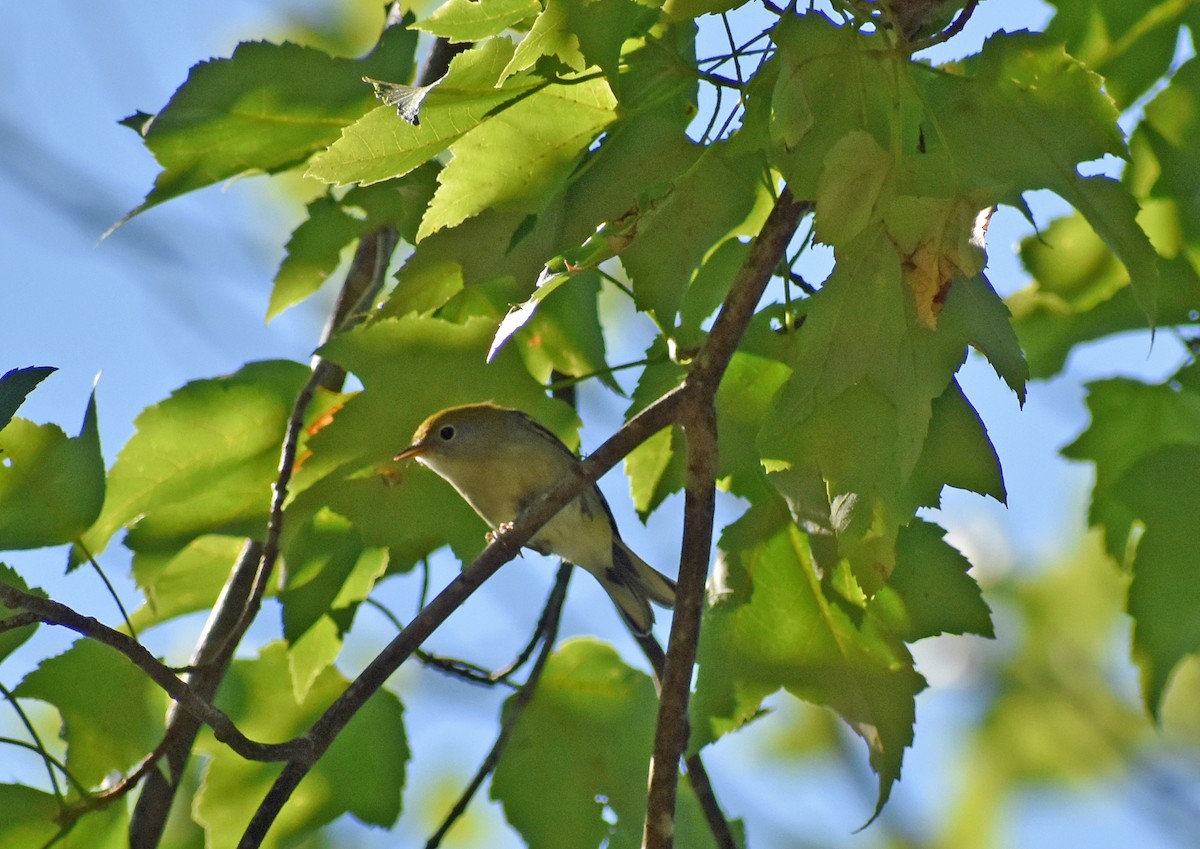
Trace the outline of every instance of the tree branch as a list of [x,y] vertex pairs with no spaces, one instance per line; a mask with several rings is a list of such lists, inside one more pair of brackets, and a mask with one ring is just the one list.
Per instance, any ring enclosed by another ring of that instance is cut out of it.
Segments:
[[695,412],[695,419],[685,427],[688,469],[680,569],[668,651],[664,668],[653,754],[650,767],[650,781],[643,844],[648,849],[672,847],[679,763],[687,745],[689,730],[687,707],[703,608],[704,588],[709,565],[715,508],[715,484],[717,464],[716,415],[710,404]]
[[140,643],[91,617],[86,616],[61,603],[25,592],[9,584],[0,583],[0,599],[6,606],[29,611],[46,624],[62,626],[116,649],[142,670],[174,700],[211,727],[217,738],[248,759],[263,761],[284,761],[310,757],[311,744],[304,738],[278,744],[265,744],[247,738],[223,712],[200,697],[168,667],[158,660]]
[[[187,677],[188,685],[197,696],[207,702],[212,702],[228,668],[233,653],[226,649],[239,622],[252,589],[263,547],[255,541],[247,541],[208,619],[190,660],[190,671]],[[203,719],[187,710],[180,710],[176,701],[168,712],[162,753],[166,760],[166,770],[149,770],[130,819],[130,849],[154,849],[160,842],[176,792],[182,778]]]
[[[685,757],[686,775],[704,814],[711,834],[718,849],[740,849],[717,798],[709,776],[700,754],[697,752]],[[653,670],[656,690],[661,694],[665,662],[665,652],[653,634],[635,636]]]
[[646,849],[672,849],[679,765],[689,734],[687,712],[692,672],[695,661],[712,539],[717,454],[715,394],[764,291],[809,205],[795,201],[785,186],[763,226],[681,388],[683,403],[679,420],[686,430],[688,467],[680,573],[662,687],[651,768],[643,844]]

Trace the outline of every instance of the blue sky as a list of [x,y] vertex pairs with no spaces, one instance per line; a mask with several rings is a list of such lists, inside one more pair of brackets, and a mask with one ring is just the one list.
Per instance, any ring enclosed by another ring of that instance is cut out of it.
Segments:
[[[307,360],[324,320],[320,302],[293,309],[267,327],[263,320],[268,287],[282,254],[282,242],[301,211],[273,202],[264,181],[242,180],[184,197],[138,218],[101,243],[100,234],[141,200],[158,169],[134,133],[115,122],[138,109],[153,112],[163,105],[195,61],[229,55],[238,41],[279,36],[287,11],[321,8],[318,2],[110,0],[102,4],[47,1],[0,4],[0,25],[8,37],[0,62],[0,151],[0,251],[6,259],[5,331],[0,340],[0,369],[47,364],[61,369],[33,394],[20,415],[76,432],[97,374],[102,445],[110,461],[131,434],[136,414],[188,380],[231,372],[248,360],[280,357]],[[1024,411],[986,364],[974,358],[965,369],[962,384],[989,428],[1005,469],[1009,508],[966,494],[951,494],[937,519],[982,569],[1010,569],[1072,548],[1082,533],[1089,468],[1062,462],[1056,452],[1087,425],[1082,385],[1094,377],[1128,374],[1157,379],[1173,370],[1183,356],[1175,340],[1161,333],[1152,349],[1144,333],[1097,345],[1073,358],[1065,376],[1031,386]],[[918,741],[891,805],[909,806],[916,817],[935,816],[945,757],[934,728],[954,724],[953,670],[943,670],[945,692],[939,693],[939,659],[934,651],[924,669],[936,687],[919,705]],[[521,640],[533,602],[515,613],[508,601],[522,596],[535,569],[539,604],[550,566],[529,557],[500,574],[492,593],[462,612],[473,624],[449,633],[440,648],[470,654],[479,646],[514,645]],[[490,741],[487,723],[434,722],[448,694],[462,701],[462,688],[402,673],[394,685],[417,690],[409,705],[410,728],[431,729],[413,748],[426,765],[441,757],[466,775]],[[775,798],[790,811],[798,804],[814,821],[814,842],[871,847],[871,834],[850,838],[869,804],[819,805],[822,776],[793,774],[728,790],[726,804],[736,812]],[[1016,824],[1015,847],[1124,846],[1130,837],[1127,823],[1094,819],[1101,807],[1084,798],[1082,812],[1033,810]],[[61,553],[30,552],[9,558],[18,569],[61,599],[115,622],[95,583],[82,573],[63,580]],[[985,0],[964,33],[931,59],[971,53],[996,27],[1042,26],[1049,8],[1036,0]],[[675,556],[674,509],[663,509],[644,529],[632,514],[616,476],[604,482],[628,542],[650,562],[671,562]],[[989,231],[989,277],[1003,295],[1027,283],[1012,248],[1030,229],[1015,211],[1001,210]],[[597,586],[574,580],[564,633],[604,633],[632,657],[631,645],[599,618],[609,611]],[[618,422],[626,402],[599,389],[583,394],[584,448],[597,446]],[[383,622],[364,629],[350,648],[351,663],[366,656],[388,633]],[[718,747],[713,758],[736,769],[759,745],[752,731],[741,747]],[[25,651],[0,667],[0,681],[12,687],[34,655]],[[1032,206],[1042,222],[1063,206],[1052,198],[1034,197]],[[150,635],[155,651],[177,650],[178,632]],[[116,576],[128,571],[118,546],[106,554],[105,565]],[[69,636],[57,633],[38,643],[40,653],[67,647]],[[769,834],[780,809],[768,804],[759,827]],[[451,710],[451,719],[480,716],[474,705]],[[0,767],[0,781],[11,781],[26,765]],[[11,722],[0,707],[0,734]],[[263,622],[260,635],[270,638],[272,622]],[[837,790],[853,801],[853,786]]]

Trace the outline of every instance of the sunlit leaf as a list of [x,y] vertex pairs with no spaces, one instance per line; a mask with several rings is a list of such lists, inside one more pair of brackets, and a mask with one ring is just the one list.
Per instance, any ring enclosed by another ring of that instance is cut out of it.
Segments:
[[635,0],[548,0],[527,36],[522,40],[503,76],[531,68],[541,57],[553,57],[572,70],[580,72],[593,65],[598,66],[610,80],[617,78],[617,65],[622,46],[626,39],[643,32],[658,17],[650,2],[640,3]]
[[38,425],[20,418],[12,419],[0,433],[0,549],[27,549],[72,542],[96,520],[105,498],[104,462],[101,453],[94,392],[89,400],[79,436],[69,438],[55,424]]
[[110,473],[104,508],[82,541],[92,554],[101,551],[120,528],[131,529],[125,543],[135,549],[176,548],[205,533],[240,533],[262,535],[270,502],[270,486],[275,477],[286,423],[297,392],[311,372],[306,366],[291,361],[268,361],[249,364],[231,376],[190,382],[165,400],[143,411],[136,420],[137,432],[122,450]]
[[440,229],[451,226],[492,207],[535,214],[543,211],[552,196],[558,192],[596,136],[615,118],[616,101],[606,81],[599,80],[547,85],[531,93],[481,123],[451,144],[452,161],[438,173],[438,186],[417,234],[417,241]]
[[438,37],[446,38],[454,42],[470,42],[481,41],[539,13],[542,5],[536,0],[490,0],[486,3],[475,0],[450,0],[436,8],[429,16],[417,22],[414,27]]
[[334,58],[316,49],[285,43],[250,42],[239,45],[231,57],[197,64],[166,106],[143,127],[145,142],[163,168],[147,198],[131,215],[191,190],[247,172],[273,172],[295,166],[336,140],[342,127],[361,117],[374,102],[370,86],[362,81],[363,76],[411,75],[417,35],[401,26],[390,27],[374,51],[363,60]]
[[[498,108],[537,87],[541,82],[528,78],[510,79],[501,87],[497,87],[500,73],[512,54],[513,46],[506,38],[491,39],[453,58],[447,73],[421,103],[420,125],[408,123],[398,116],[393,106],[379,106],[347,126],[328,149],[314,158],[306,174],[325,182],[340,184],[357,183],[365,185],[401,176],[432,158],[482,122]],[[359,82],[370,93],[367,84]]]
[[166,696],[150,679],[117,651],[92,640],[80,640],[64,653],[41,662],[14,690],[16,697],[41,700],[54,706],[63,718],[63,737],[67,744],[67,768],[84,786],[94,786],[113,772],[123,772],[134,765],[158,744],[163,732]]

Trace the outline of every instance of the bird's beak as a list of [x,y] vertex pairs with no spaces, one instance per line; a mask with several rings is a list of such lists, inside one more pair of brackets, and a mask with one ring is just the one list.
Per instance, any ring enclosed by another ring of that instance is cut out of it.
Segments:
[[393,461],[400,461],[412,457],[417,456],[428,451],[431,446],[421,443],[417,443],[406,448],[393,457]]

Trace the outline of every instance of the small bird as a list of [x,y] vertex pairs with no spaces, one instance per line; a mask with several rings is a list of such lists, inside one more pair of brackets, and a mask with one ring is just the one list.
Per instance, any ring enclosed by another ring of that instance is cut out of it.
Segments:
[[[450,483],[469,504],[493,529],[503,529],[537,498],[580,465],[580,459],[549,430],[522,412],[488,403],[452,407],[433,414],[417,428],[410,445],[393,458],[398,461],[412,456]],[[611,511],[599,489],[594,484],[567,505],[534,536],[527,546],[543,554],[552,554],[587,570],[598,579],[635,635],[647,635],[655,622],[649,601],[670,609],[675,601],[675,583],[647,564],[621,540]]]

